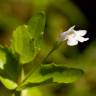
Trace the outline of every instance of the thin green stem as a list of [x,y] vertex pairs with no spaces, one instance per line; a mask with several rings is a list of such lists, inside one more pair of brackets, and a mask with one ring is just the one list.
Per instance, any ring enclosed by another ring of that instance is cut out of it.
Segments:
[[62,43],[63,42],[56,42],[54,47],[52,48],[44,59],[42,63],[44,64],[45,62],[52,53],[58,48],[59,48]]

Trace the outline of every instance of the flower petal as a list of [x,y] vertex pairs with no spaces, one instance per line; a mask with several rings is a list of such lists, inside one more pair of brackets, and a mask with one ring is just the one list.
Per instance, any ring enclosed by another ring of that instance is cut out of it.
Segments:
[[81,36],[82,36],[86,35],[87,31],[85,30],[81,30],[77,31],[77,34]]
[[76,25],[72,26],[73,27],[69,28],[67,32],[76,31],[74,30],[75,26]]
[[78,41],[76,40],[69,39],[67,42],[67,43],[69,46],[73,46],[78,44]]
[[83,42],[89,40],[89,38],[85,38],[80,36],[78,37],[78,41]]
[[88,32],[85,30],[77,30],[79,31],[74,30],[74,28],[75,26],[70,27],[72,28],[68,28],[70,29],[66,31],[61,33],[60,36],[60,40],[63,41],[68,40],[67,43],[69,46],[73,46],[78,44],[78,42],[83,42],[89,40],[89,38],[84,38],[83,36]]

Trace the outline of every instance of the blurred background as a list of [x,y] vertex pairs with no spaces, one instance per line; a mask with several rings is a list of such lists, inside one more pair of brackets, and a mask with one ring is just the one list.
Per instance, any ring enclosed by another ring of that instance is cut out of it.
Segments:
[[[0,0],[0,44],[5,45],[5,46],[11,43],[10,42],[11,35],[13,31],[16,27],[20,25],[25,24],[29,21],[33,14],[35,14],[41,11],[45,11],[46,13],[46,18],[45,35],[45,40],[46,44],[50,47],[54,43],[60,32],[61,32],[65,31],[71,27],[71,26],[76,25],[75,30],[82,29],[86,29],[88,32],[86,36],[84,37],[88,37],[91,39],[88,41],[83,43],[79,43],[79,45],[72,47],[67,46],[66,42],[57,50],[49,57],[48,62],[52,62],[53,61],[58,64],[64,64],[64,66],[74,67],[77,68],[81,68],[85,71],[85,75],[79,80],[73,84],[62,84],[58,85],[54,84],[50,84],[45,86],[38,87],[29,89],[28,91],[23,94],[23,96],[78,96],[96,96],[96,40],[96,28],[95,30],[96,21],[95,23],[96,17],[96,11],[95,13],[96,5],[95,0],[47,0]],[[1,96],[6,96],[4,95],[0,95]],[[3,89],[1,90],[0,88],[1,92]]]

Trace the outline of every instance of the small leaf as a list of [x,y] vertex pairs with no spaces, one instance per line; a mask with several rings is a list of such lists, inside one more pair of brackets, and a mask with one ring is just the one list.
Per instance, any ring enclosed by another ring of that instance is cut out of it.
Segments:
[[54,64],[50,65],[44,65],[41,69],[40,71],[43,76],[49,75],[53,78],[53,82],[62,83],[70,83],[74,82],[80,78],[83,74],[83,71],[81,69],[73,68],[68,68],[63,66],[59,66]]
[[31,35],[35,42],[35,47],[37,50],[41,50],[40,49],[42,46],[43,42],[43,38],[45,25],[45,21],[46,17],[44,12],[41,12],[37,14],[32,16],[31,20],[29,20],[28,25],[29,31]]
[[23,88],[37,86],[45,84],[52,83],[52,82],[55,83],[72,83],[79,79],[80,79],[80,77],[84,74],[83,70],[75,68],[69,68],[62,66],[54,64],[50,64],[48,65],[42,65],[40,69],[39,69],[34,72],[33,73],[24,83],[25,84],[23,84],[18,88],[21,90]]
[[80,78],[83,74],[83,71],[79,69],[72,68],[68,68],[63,66],[58,66],[54,64],[49,64],[51,65],[44,65],[40,68],[39,72],[35,73],[33,73],[32,78],[31,77],[30,82],[43,82],[41,81],[45,80],[49,78],[52,78],[53,80],[53,82],[62,83],[70,83],[74,82]]
[[22,91],[22,96],[43,96],[42,92],[38,89],[40,88],[34,87],[30,88],[29,88]]
[[23,25],[18,27],[17,27],[15,31],[13,33],[12,46],[12,50],[13,52],[18,54],[20,58],[20,63],[24,64],[25,63],[31,62],[33,57],[34,57],[34,42],[31,37],[30,32],[29,34],[27,25]]
[[17,86],[18,85],[14,82],[6,78],[4,78],[0,76],[0,80],[4,85],[5,87],[11,90],[16,88]]
[[[6,88],[13,89],[15,88],[15,84],[13,82],[16,82],[17,81],[19,76],[18,72],[19,66],[18,59],[17,61],[13,54],[11,54],[9,50],[6,48],[2,47],[2,49],[0,46],[0,60],[3,62],[0,62],[1,63],[0,67],[1,65],[0,70],[0,80],[3,84],[3,86],[4,84]],[[9,82],[8,83],[8,84],[5,83]],[[12,83],[14,84],[12,85],[11,86]]]
[[27,63],[31,62],[36,55],[37,53],[43,45],[43,39],[44,41],[43,36],[45,24],[45,15],[42,11],[42,13],[39,13],[33,16],[32,17],[28,24],[28,27],[27,25],[23,25],[16,28],[16,29],[13,33],[12,46],[11,44],[12,50],[13,52],[18,54],[20,58],[20,63],[24,64]]
[[78,69],[71,68],[67,69],[64,73],[63,71],[61,74],[59,72],[57,73],[58,72],[54,73],[53,78],[53,82],[64,83],[72,83],[79,79],[80,79],[80,78],[83,74],[82,70]]

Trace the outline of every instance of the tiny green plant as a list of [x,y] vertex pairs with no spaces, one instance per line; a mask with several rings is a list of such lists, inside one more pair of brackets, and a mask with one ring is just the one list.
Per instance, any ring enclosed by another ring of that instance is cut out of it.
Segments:
[[[71,46],[77,45],[79,41],[82,42],[86,41],[90,38],[84,38],[83,36],[87,33],[86,30],[81,30],[75,31],[74,28],[76,26],[71,27],[68,31],[60,33],[60,34],[56,40],[56,43],[50,51],[44,56],[42,56],[42,51],[43,51],[45,47],[44,46],[44,32],[46,20],[46,16],[44,12],[41,12],[37,14],[33,16],[32,16],[31,20],[25,25],[21,25],[14,30],[13,32],[11,41],[10,46],[6,47],[4,46],[0,46],[0,81],[12,94],[7,96],[24,96],[21,94],[25,89],[34,87],[51,83],[61,84],[62,83],[72,83],[79,79],[84,73],[85,72],[81,69],[77,68],[72,68],[64,66],[59,64],[59,65],[54,63],[46,64],[46,61],[49,56],[66,40],[68,45]],[[30,68],[27,67],[29,66]]]

